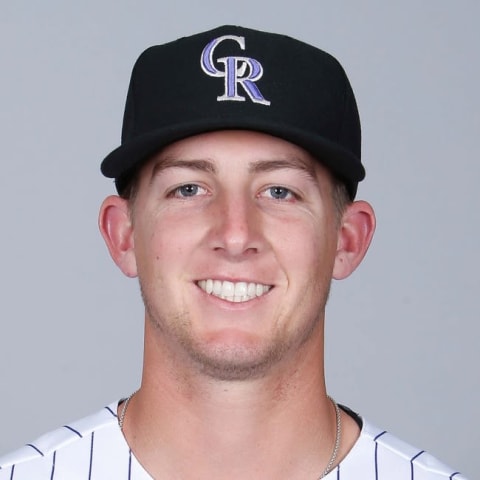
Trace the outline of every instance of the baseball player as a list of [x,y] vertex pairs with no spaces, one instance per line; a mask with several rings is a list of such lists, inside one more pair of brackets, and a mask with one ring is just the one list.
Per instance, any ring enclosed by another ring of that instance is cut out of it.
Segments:
[[365,177],[360,155],[360,125],[354,95],[342,67],[333,57],[314,47],[285,36],[232,26],[225,26],[145,50],[134,67],[127,98],[121,145],[104,159],[101,172],[115,180],[118,195],[108,196],[100,207],[99,227],[114,261],[125,275],[139,278],[145,309],[145,345],[143,378],[138,391],[91,416],[69,424],[0,459],[0,480],[93,479],[281,479],[404,480],[465,479],[461,474],[372,424],[328,395],[324,377],[324,315],[331,279],[343,279],[355,270],[368,249],[376,225],[373,210],[367,202],[354,200],[358,182]]

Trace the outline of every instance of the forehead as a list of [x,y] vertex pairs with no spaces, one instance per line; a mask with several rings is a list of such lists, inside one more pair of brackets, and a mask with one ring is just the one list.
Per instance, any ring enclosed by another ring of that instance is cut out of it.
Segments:
[[[193,169],[196,165],[217,174],[217,169],[222,167],[247,170],[252,174],[268,170],[287,168],[303,170],[313,177],[324,176],[331,180],[331,176],[325,167],[306,150],[290,142],[274,136],[258,132],[239,130],[228,130],[211,132],[193,136],[173,143],[164,148],[149,160],[142,169],[147,176],[151,175],[154,170],[160,171],[172,166],[190,165]],[[191,164],[186,164],[190,160],[194,160]]]

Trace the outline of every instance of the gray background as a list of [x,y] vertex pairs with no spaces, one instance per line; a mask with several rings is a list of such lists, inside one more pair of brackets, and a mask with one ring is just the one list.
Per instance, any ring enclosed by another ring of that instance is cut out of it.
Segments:
[[480,230],[478,183],[479,171],[480,96],[479,31],[480,5],[478,1],[404,0],[400,2],[295,0],[286,4],[248,0],[232,2],[214,0],[165,2],[144,0],[0,1],[0,126],[1,150],[0,201],[2,205],[0,335],[0,454],[60,424],[89,413],[136,388],[140,380],[143,315],[136,281],[123,278],[108,256],[95,224],[101,199],[114,190],[111,182],[98,173],[100,159],[118,144],[125,93],[133,61],[145,47],[229,22],[288,34],[326,49],[342,61],[354,86],[363,122],[363,153],[368,175],[358,194],[375,205],[379,224],[374,243],[363,265],[350,279],[335,283],[328,312],[327,345],[327,373],[330,393],[377,423],[429,451],[474,478],[480,469],[478,406],[480,402],[479,374],[478,241]]

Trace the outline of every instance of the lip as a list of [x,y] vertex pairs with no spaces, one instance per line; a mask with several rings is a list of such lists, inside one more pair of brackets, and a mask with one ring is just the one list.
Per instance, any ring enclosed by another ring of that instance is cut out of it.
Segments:
[[213,277],[209,278],[201,279],[195,282],[199,289],[209,296],[234,304],[244,304],[263,297],[270,292],[274,286],[260,282],[234,279],[228,279],[228,280]]

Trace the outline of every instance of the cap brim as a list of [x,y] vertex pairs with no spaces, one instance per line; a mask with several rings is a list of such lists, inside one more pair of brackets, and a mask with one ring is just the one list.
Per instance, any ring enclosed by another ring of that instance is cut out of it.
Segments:
[[101,165],[101,171],[106,177],[115,178],[117,189],[120,194],[132,173],[149,158],[166,146],[176,141],[195,135],[214,131],[235,129],[256,131],[276,136],[302,147],[309,152],[320,162],[324,165],[337,177],[346,183],[351,199],[355,196],[358,182],[364,178],[365,171],[358,157],[348,150],[327,139],[281,123],[265,122],[250,117],[232,119],[224,118],[204,119],[196,121],[172,125],[139,136],[125,143],[110,153],[103,161]]

